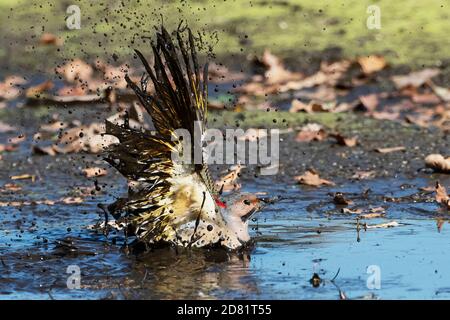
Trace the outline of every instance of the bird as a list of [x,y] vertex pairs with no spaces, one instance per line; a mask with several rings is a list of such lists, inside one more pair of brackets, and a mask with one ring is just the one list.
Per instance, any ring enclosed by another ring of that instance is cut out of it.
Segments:
[[[107,210],[123,228],[127,234],[135,238],[134,243],[144,244],[146,248],[151,246],[168,245],[189,248],[221,247],[231,250],[236,250],[245,246],[250,242],[249,223],[255,212],[262,209],[267,200],[252,194],[238,194],[226,200],[221,199],[222,193],[215,185],[208,168],[207,162],[203,153],[198,163],[182,163],[172,158],[190,152],[193,159],[196,146],[202,148],[201,138],[194,140],[191,147],[184,146],[178,133],[177,129],[185,129],[194,137],[194,131],[199,130],[203,135],[207,125],[208,91],[208,63],[200,67],[197,56],[196,40],[190,28],[179,28],[171,34],[162,26],[156,33],[156,40],[151,43],[154,63],[153,68],[139,50],[135,50],[136,55],[142,63],[145,71],[139,83],[134,83],[126,73],[125,79],[150,117],[155,130],[131,128],[126,121],[121,125],[106,121],[106,134],[115,136],[119,142],[107,148],[104,159],[128,180],[128,195],[107,206]],[[149,82],[154,87],[150,94],[148,88]]]

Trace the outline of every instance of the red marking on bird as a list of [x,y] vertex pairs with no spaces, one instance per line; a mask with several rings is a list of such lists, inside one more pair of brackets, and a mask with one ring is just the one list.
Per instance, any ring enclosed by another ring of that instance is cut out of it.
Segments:
[[227,205],[225,203],[221,201],[217,198],[215,198],[215,201],[218,206],[222,208],[227,208]]

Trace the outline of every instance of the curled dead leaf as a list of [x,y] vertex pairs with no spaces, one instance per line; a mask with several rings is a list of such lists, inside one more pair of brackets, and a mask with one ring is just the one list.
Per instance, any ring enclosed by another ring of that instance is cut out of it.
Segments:
[[434,170],[439,172],[450,173],[450,157],[445,158],[445,157],[440,154],[429,154],[425,159],[425,163],[427,167],[434,169]]
[[56,72],[64,77],[66,81],[70,82],[74,82],[78,80],[85,82],[91,79],[93,74],[93,68],[87,63],[80,59],[74,59],[73,61],[69,62],[62,66],[57,68]]
[[398,90],[409,86],[412,87],[417,88],[421,86],[440,73],[440,69],[425,69],[416,72],[412,72],[407,75],[397,76],[392,76],[391,78]]
[[302,184],[312,186],[316,186],[326,185],[331,186],[335,185],[333,182],[325,179],[320,178],[318,173],[313,170],[308,170],[302,175],[300,175],[293,178],[300,184]]
[[345,137],[341,134],[339,133],[336,133],[329,135],[336,139],[337,144],[344,146],[351,147],[353,147],[357,145],[358,143],[358,138],[356,137],[357,136],[348,138],[349,137]]
[[298,133],[295,139],[296,141],[301,142],[320,141],[324,140],[327,136],[326,132],[321,125],[314,123],[304,125]]
[[450,210],[450,198],[445,187],[443,186],[437,181],[436,183],[435,190],[436,194],[435,196],[435,200],[445,208],[449,210]]
[[53,34],[49,33],[43,33],[40,38],[40,44],[45,45],[54,45],[58,46],[62,45],[62,39]]
[[379,55],[371,55],[367,56],[363,56],[358,58],[357,60],[364,74],[368,75],[381,70],[385,68],[387,64],[387,63],[384,57]]
[[31,87],[27,89],[25,93],[26,97],[37,97],[41,95],[43,93],[47,91],[52,89],[54,86],[53,82],[49,80],[48,80],[36,85]]

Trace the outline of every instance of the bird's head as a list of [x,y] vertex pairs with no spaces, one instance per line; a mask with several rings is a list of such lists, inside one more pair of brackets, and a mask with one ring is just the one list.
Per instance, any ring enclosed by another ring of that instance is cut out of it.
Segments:
[[260,198],[255,195],[251,194],[247,194],[243,195],[239,195],[237,198],[227,201],[230,205],[227,205],[224,211],[224,216],[231,230],[235,232],[240,241],[246,242],[250,240],[250,237],[248,231],[248,223],[251,218],[255,213],[261,209],[268,200],[264,198]]

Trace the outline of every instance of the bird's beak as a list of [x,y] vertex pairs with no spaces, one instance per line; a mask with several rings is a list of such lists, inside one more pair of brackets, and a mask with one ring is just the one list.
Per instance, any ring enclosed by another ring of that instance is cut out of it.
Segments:
[[270,198],[256,198],[261,202],[262,202],[266,204],[270,204],[274,202],[274,200]]
[[253,215],[257,210],[256,206],[255,208],[251,209],[248,213],[241,217],[242,222],[244,223],[248,221]]

